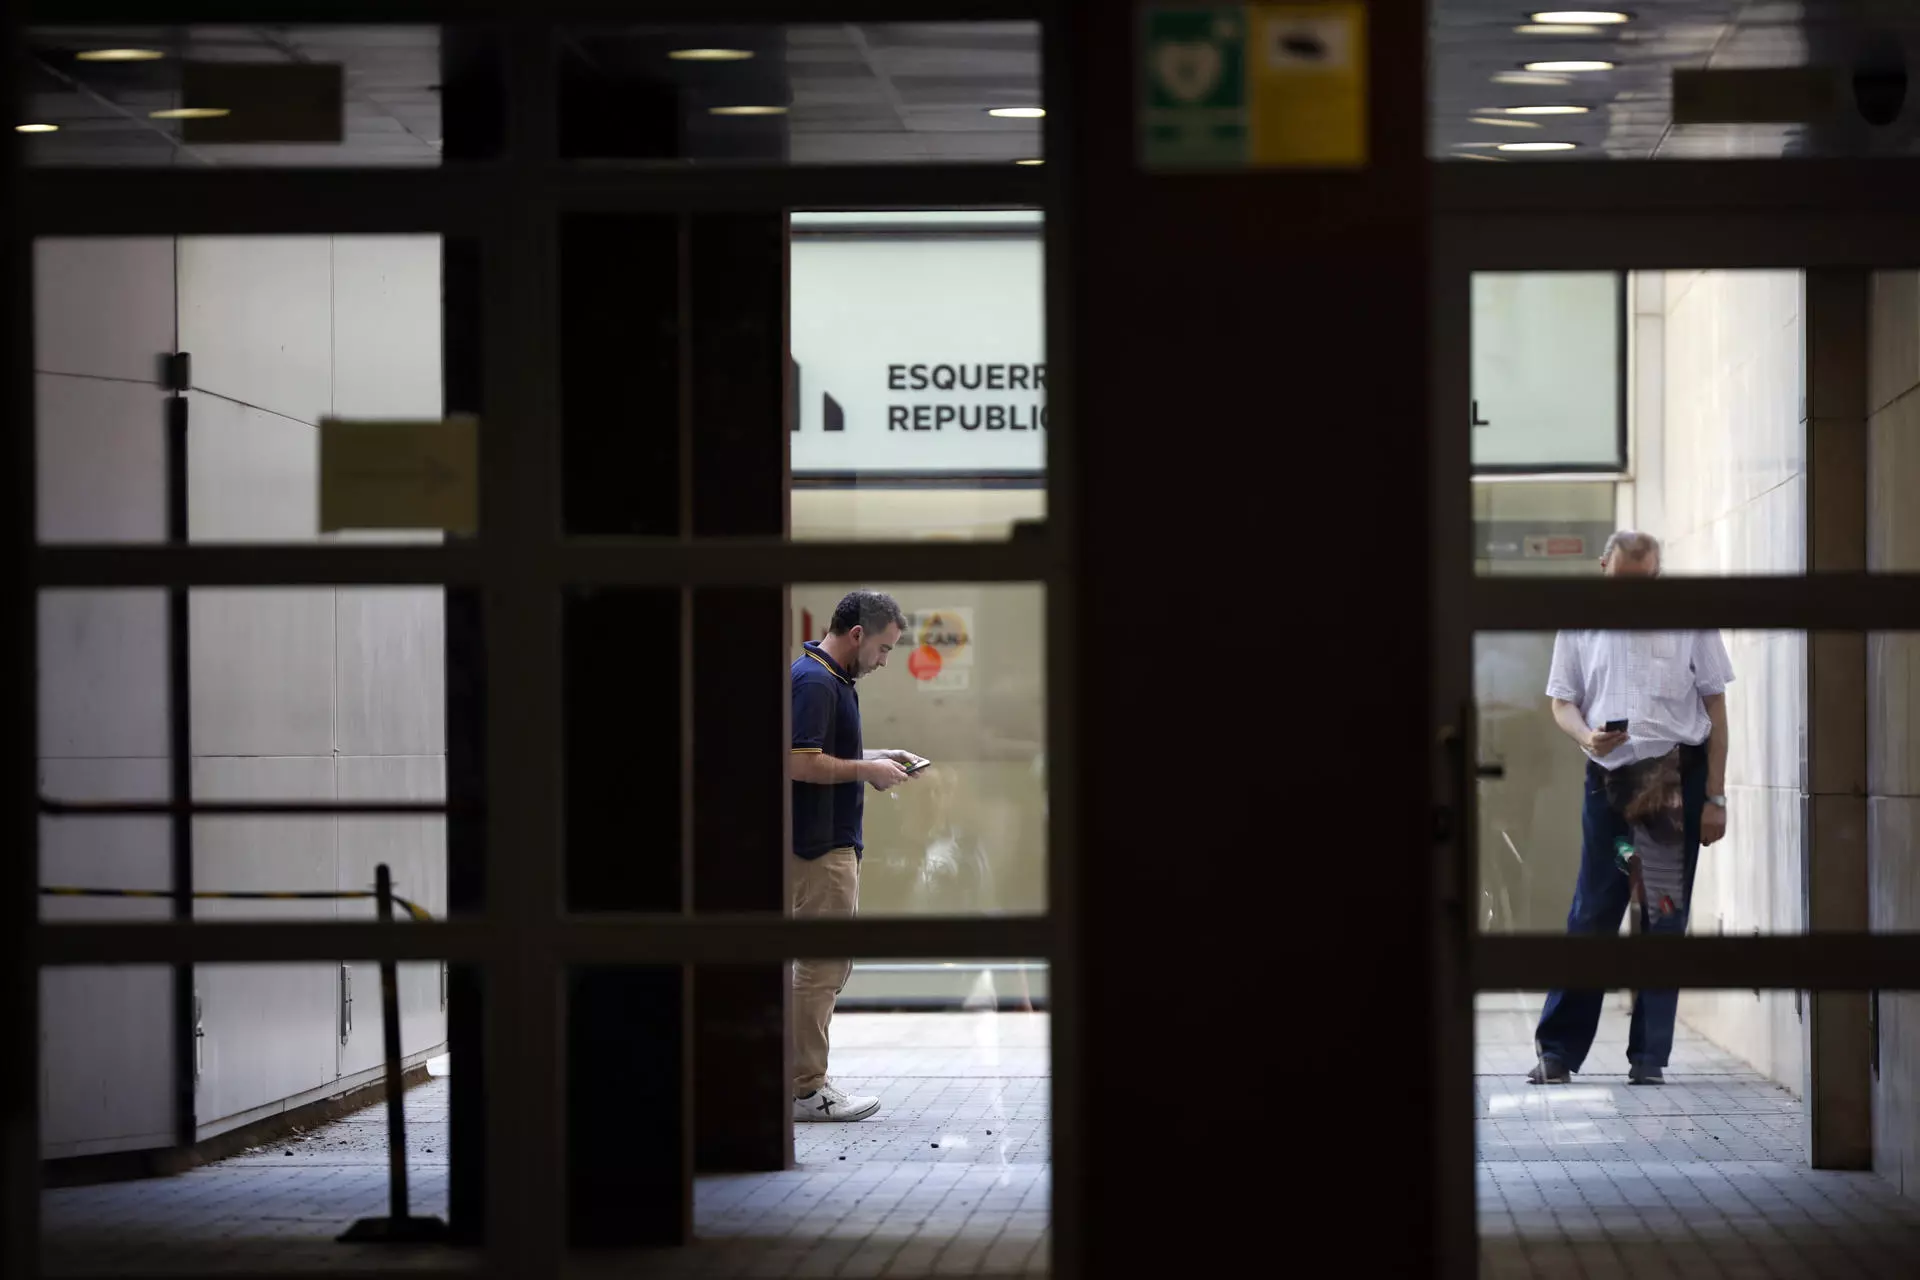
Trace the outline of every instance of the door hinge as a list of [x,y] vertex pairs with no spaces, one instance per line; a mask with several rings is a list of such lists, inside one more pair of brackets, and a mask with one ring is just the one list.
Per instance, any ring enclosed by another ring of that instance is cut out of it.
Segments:
[[441,1011],[446,1011],[448,1000],[448,964],[443,960],[439,966],[439,1006]]
[[196,1086],[202,1078],[204,1066],[204,1042],[205,1038],[203,1004],[201,994],[196,990],[193,999],[193,1043],[194,1047],[193,1062],[193,1079]]
[[339,1035],[341,1044],[346,1045],[351,1037],[353,1026],[352,1010],[353,1002],[350,965],[343,962],[339,968]]
[[161,360],[162,385],[166,390],[177,393],[184,393],[191,389],[191,353],[182,352],[162,353]]

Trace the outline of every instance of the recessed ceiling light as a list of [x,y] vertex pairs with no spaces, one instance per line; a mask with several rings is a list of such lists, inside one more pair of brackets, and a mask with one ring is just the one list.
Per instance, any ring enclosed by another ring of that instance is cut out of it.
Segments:
[[1545,86],[1564,86],[1572,83],[1571,77],[1562,75],[1533,74],[1515,71],[1498,73],[1491,77],[1493,83],[1512,85]]
[[134,48],[107,48],[81,51],[75,54],[76,60],[87,62],[131,62],[161,60],[167,55],[161,50]]
[[1003,107],[990,109],[986,112],[991,116],[1001,118],[1028,119],[1043,118],[1047,114],[1043,108],[1035,107]]
[[1603,27],[1589,24],[1566,24],[1562,23],[1548,24],[1535,23],[1516,26],[1514,30],[1516,34],[1563,36],[1591,36],[1603,34]]
[[1502,112],[1509,115],[1542,116],[1573,115],[1589,113],[1590,108],[1586,106],[1566,104],[1547,104],[1545,105],[1530,105],[1500,108]]
[[750,60],[756,55],[750,50],[722,48],[687,48],[670,51],[667,56],[673,60],[713,62],[724,62]]
[[1500,127],[1535,129],[1543,127],[1539,122],[1520,119],[1510,119],[1498,117],[1472,117],[1471,122],[1476,124]]
[[766,116],[785,115],[789,109],[783,105],[735,105],[733,106],[718,106],[710,108],[708,113],[719,116]]
[[1540,11],[1530,15],[1533,22],[1545,24],[1584,24],[1617,25],[1631,21],[1631,14],[1617,11],[1597,11],[1571,10],[1567,11]]
[[1593,60],[1555,60],[1551,61],[1531,62],[1524,65],[1524,70],[1531,72],[1557,72],[1566,73],[1615,70],[1615,64],[1609,61]]
[[181,107],[151,111],[149,115],[150,119],[163,120],[193,120],[222,118],[231,114],[231,109],[212,107]]
[[59,130],[59,126],[51,123],[24,123],[15,126],[15,131],[24,134],[34,134],[55,132]]
[[1015,161],[1014,164],[1025,166],[1035,166],[1044,165],[1045,161],[1043,158],[1023,158]]
[[1499,145],[1498,150],[1509,152],[1552,152],[1572,150],[1576,148],[1576,144],[1569,142],[1518,142]]

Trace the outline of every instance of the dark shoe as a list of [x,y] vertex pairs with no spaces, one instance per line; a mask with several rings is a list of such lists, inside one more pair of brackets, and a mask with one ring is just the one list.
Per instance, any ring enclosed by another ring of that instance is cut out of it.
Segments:
[[1530,1084],[1570,1084],[1570,1073],[1561,1059],[1552,1055],[1542,1055],[1535,1067],[1529,1072],[1527,1079]]
[[1628,1081],[1630,1085],[1664,1085],[1663,1070],[1658,1067],[1646,1066],[1636,1063],[1631,1063],[1629,1072]]

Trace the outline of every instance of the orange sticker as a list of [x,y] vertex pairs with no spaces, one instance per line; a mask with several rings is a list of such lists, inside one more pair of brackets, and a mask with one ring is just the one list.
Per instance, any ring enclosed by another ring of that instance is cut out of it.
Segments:
[[943,665],[943,660],[937,648],[931,644],[923,644],[914,650],[908,657],[908,670],[913,677],[920,680],[930,680],[938,675]]

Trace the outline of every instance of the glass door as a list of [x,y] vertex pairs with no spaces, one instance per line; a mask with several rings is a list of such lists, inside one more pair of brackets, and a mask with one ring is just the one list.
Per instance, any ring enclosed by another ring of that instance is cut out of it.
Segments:
[[[1512,1256],[1573,1258],[1595,1248],[1625,1264],[1675,1248],[1731,1255],[1788,1246],[1807,1259],[1903,1257],[1915,1205],[1898,1190],[1915,1139],[1900,1107],[1920,1061],[1891,1031],[1920,978],[1906,745],[1920,547],[1901,485],[1913,454],[1920,208],[1883,161],[1672,161],[1664,164],[1436,165],[1433,530],[1434,725],[1443,1154],[1447,1274],[1494,1274]],[[1871,1208],[1855,1223],[1840,1202]]]

